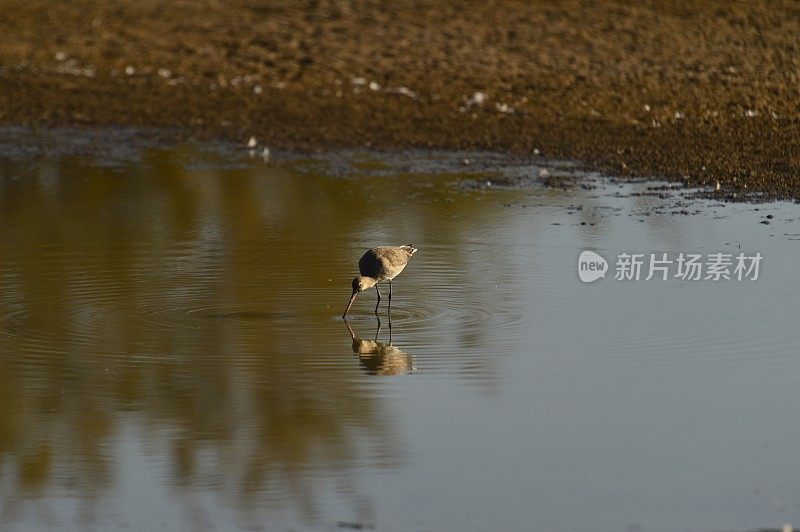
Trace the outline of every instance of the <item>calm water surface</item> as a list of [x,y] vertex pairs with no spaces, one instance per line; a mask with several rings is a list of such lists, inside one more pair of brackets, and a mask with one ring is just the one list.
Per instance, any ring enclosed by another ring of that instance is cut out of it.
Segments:
[[[262,163],[195,145],[149,150],[126,163],[66,155],[2,159],[0,172],[0,529],[260,530],[375,528],[379,530],[705,531],[746,530],[800,523],[800,358],[797,320],[800,208],[792,205],[731,205],[638,195],[647,185],[620,186],[607,180],[568,190],[487,186],[485,174],[424,173],[366,155]],[[612,258],[621,252],[737,252],[764,255],[758,282],[614,281],[581,284],[576,273],[577,254],[587,248]],[[362,293],[346,322],[340,319],[360,255],[373,245],[413,243],[419,250],[395,284],[391,321],[373,317],[374,291]]]

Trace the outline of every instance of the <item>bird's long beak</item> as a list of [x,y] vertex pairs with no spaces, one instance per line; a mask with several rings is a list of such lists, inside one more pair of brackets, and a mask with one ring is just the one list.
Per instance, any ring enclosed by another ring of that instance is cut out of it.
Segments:
[[345,318],[345,323],[350,335],[352,340],[354,341],[358,340],[357,339],[353,330],[349,323],[348,323]]
[[359,292],[353,292],[353,293],[345,310],[342,316],[344,318],[345,318],[347,313],[351,307],[358,293]]

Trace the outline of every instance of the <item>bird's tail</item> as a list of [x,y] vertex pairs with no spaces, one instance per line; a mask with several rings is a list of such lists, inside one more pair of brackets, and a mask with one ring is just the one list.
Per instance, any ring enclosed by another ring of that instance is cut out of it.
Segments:
[[412,244],[407,244],[409,245],[401,246],[401,247],[407,250],[408,250],[409,254],[412,255],[417,251],[417,248],[414,248]]

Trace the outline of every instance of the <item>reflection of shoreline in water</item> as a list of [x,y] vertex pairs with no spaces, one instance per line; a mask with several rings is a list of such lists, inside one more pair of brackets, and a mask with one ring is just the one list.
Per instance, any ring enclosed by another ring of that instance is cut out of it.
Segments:
[[389,343],[377,341],[383,324],[378,317],[377,326],[374,340],[367,340],[358,338],[349,323],[344,320],[352,340],[352,351],[359,356],[360,367],[368,374],[373,375],[392,376],[408,374],[416,369],[414,365],[414,357],[402,351],[392,344],[392,330],[391,315],[388,320],[389,338]]
[[[188,506],[196,495],[210,509],[234,501],[237,516],[319,523],[332,503],[347,508],[362,521],[371,522],[374,502],[361,488],[363,459],[374,469],[396,469],[403,454],[397,436],[401,427],[386,412],[378,387],[361,385],[362,374],[349,359],[330,360],[328,346],[341,346],[339,323],[326,321],[330,310],[297,297],[297,285],[325,286],[331,272],[318,267],[318,249],[331,249],[326,263],[334,270],[351,266],[352,248],[344,243],[377,216],[369,201],[375,193],[384,202],[408,192],[407,181],[364,180],[366,189],[354,192],[340,180],[302,168],[218,168],[203,150],[190,147],[144,153],[144,162],[107,169],[69,158],[46,159],[35,165],[0,160],[0,206],[10,230],[0,234],[0,456],[0,480],[10,493],[0,498],[0,530],[35,519],[32,514],[2,511],[30,500],[57,501],[60,493],[73,494],[93,520],[117,519],[120,498],[133,477],[142,490],[172,489]],[[499,221],[494,203],[469,204],[470,217],[453,217],[460,207],[447,201],[450,178],[426,177],[415,190],[429,199],[403,204],[403,212],[415,220],[457,219],[458,223],[437,228],[436,239],[461,243],[475,224],[486,228]],[[368,374],[405,374],[414,369],[411,357],[394,347],[358,357]],[[440,247],[455,284],[468,281],[467,257]],[[137,514],[177,523],[165,507],[137,500]],[[164,465],[153,477],[133,475],[148,463]],[[493,365],[477,367],[471,358],[468,374],[491,375]],[[312,297],[337,298],[338,288],[312,291]],[[325,233],[335,225],[343,237],[332,245]],[[72,520],[71,508],[53,510],[58,519]],[[372,328],[355,321],[355,329],[372,338]],[[454,326],[475,323],[453,315]],[[209,512],[225,523],[227,512]],[[210,169],[195,171],[194,162]]]
[[[339,328],[312,327],[320,318],[293,302],[295,281],[286,276],[301,255],[275,253],[273,242],[305,242],[321,228],[295,220],[308,214],[304,209],[288,208],[277,221],[271,205],[302,205],[307,189],[296,180],[272,181],[253,171],[189,173],[180,161],[199,160],[189,150],[147,153],[144,166],[104,170],[65,158],[33,164],[0,161],[0,209],[9,228],[0,235],[0,481],[6,490],[0,498],[0,528],[52,529],[24,510],[31,501],[51,504],[53,518],[67,523],[86,515],[97,521],[78,528],[111,528],[107,521],[117,519],[132,478],[137,482],[135,512],[180,527],[170,505],[138,494],[168,488],[188,505],[196,494],[211,509],[234,504],[236,519],[268,517],[312,524],[328,518],[321,510],[335,503],[355,518],[371,521],[373,501],[360,489],[358,461],[367,458],[375,469],[393,469],[398,463],[394,423],[370,388],[355,386],[349,359],[332,368],[318,363],[328,352],[298,351],[296,329],[310,345],[341,344]],[[59,503],[61,496],[73,497],[79,510]],[[159,464],[158,475],[144,477],[148,464]],[[271,236],[266,242],[252,240],[252,231]],[[313,272],[295,269],[296,275],[313,279]],[[215,513],[225,529],[229,513]]]

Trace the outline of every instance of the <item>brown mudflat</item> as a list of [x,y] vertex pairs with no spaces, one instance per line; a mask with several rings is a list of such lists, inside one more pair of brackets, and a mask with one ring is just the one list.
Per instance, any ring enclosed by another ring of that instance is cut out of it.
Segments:
[[720,187],[720,196],[764,191],[772,197],[800,197],[800,3],[788,1],[728,1],[656,0],[632,3],[541,0],[530,2],[513,0],[416,2],[245,0],[175,2],[7,0],[0,4],[0,124],[180,126],[180,135],[264,139],[271,147],[321,149],[349,146],[471,148],[531,153],[536,148],[545,156],[581,159],[593,167],[619,175],[657,176]]

